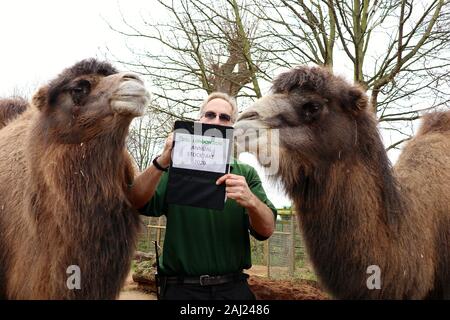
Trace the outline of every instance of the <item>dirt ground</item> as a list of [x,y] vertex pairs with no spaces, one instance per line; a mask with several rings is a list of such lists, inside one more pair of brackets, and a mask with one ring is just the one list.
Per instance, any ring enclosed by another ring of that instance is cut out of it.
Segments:
[[250,287],[255,294],[258,300],[327,300],[328,296],[323,292],[315,281],[299,279],[291,280],[275,280],[253,275],[251,275],[248,281]]
[[131,272],[128,276],[124,286],[118,299],[119,300],[156,300],[156,294],[150,293],[148,293],[139,288],[139,284],[133,281],[132,277],[132,273]]
[[[264,266],[254,266],[245,272],[251,276],[248,281],[251,288],[258,300],[324,300],[329,299],[326,293],[321,290],[317,282],[310,280],[297,279],[291,280],[276,280],[267,278],[267,268]],[[127,279],[124,287],[119,297],[119,300],[156,300],[156,295],[153,291],[155,285],[140,284],[133,281],[131,272]]]

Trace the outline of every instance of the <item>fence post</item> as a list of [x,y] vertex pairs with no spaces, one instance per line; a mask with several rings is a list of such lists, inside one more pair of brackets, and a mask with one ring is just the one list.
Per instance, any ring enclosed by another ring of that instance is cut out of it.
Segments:
[[290,255],[290,264],[289,269],[291,278],[292,277],[294,277],[295,271],[295,228],[294,219],[292,211],[292,209],[291,207],[290,214],[290,222],[291,236]]
[[264,244],[264,248],[266,260],[267,270],[267,277],[270,278],[270,246],[269,241],[270,243],[270,238],[266,240]]
[[157,238],[156,236],[158,244],[162,243],[161,242],[161,226],[162,218],[161,215],[158,219]]
[[147,237],[148,251],[150,253],[152,247],[151,244],[151,228],[149,227],[150,223],[150,219],[149,217],[145,217],[146,225],[145,223],[146,229],[145,227]]

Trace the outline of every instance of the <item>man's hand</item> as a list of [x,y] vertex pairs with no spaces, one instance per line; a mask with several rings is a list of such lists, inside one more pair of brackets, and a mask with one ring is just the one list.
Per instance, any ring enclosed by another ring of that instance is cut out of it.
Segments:
[[235,200],[238,204],[247,209],[250,223],[254,230],[260,235],[267,238],[271,236],[275,228],[275,222],[272,210],[255,195],[253,193],[250,189],[244,176],[232,174],[225,174],[216,181],[216,184],[219,185],[225,182],[226,186],[226,196]]
[[245,177],[239,175],[231,174],[226,174],[218,179],[216,182],[217,186],[225,182],[226,186],[226,196],[231,199],[234,199],[240,205],[245,208],[253,208],[256,206],[257,200],[256,196],[252,192],[249,187],[246,181]]
[[173,132],[169,134],[166,140],[164,148],[162,153],[158,159],[158,164],[165,168],[169,166],[170,165],[172,148],[173,148]]

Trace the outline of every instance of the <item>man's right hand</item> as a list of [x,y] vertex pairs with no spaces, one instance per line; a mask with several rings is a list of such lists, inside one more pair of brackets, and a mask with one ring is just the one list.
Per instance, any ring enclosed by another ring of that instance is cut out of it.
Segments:
[[163,151],[159,158],[157,160],[159,165],[160,165],[165,168],[170,166],[171,156],[173,145],[173,133],[170,133],[167,138],[165,144]]

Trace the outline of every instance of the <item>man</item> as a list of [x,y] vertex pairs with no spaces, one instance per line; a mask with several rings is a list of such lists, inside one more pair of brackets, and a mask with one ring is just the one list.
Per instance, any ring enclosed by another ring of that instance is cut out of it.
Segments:
[[[259,240],[265,240],[271,236],[275,228],[276,210],[267,198],[255,169],[236,160],[232,160],[230,173],[224,175],[217,180],[217,184],[225,183],[227,200],[223,211],[168,204],[165,200],[168,176],[165,171],[171,162],[172,134],[166,141],[162,154],[154,159],[153,164],[138,176],[130,188],[130,201],[143,215],[154,216],[166,215],[167,219],[163,253],[160,261],[161,283],[161,299],[228,299],[243,300],[256,298],[247,285],[247,275],[241,272],[251,267],[251,258],[249,232]],[[223,93],[216,92],[208,96],[201,107],[199,121],[202,123],[231,126],[236,120],[238,111],[235,100]]]

